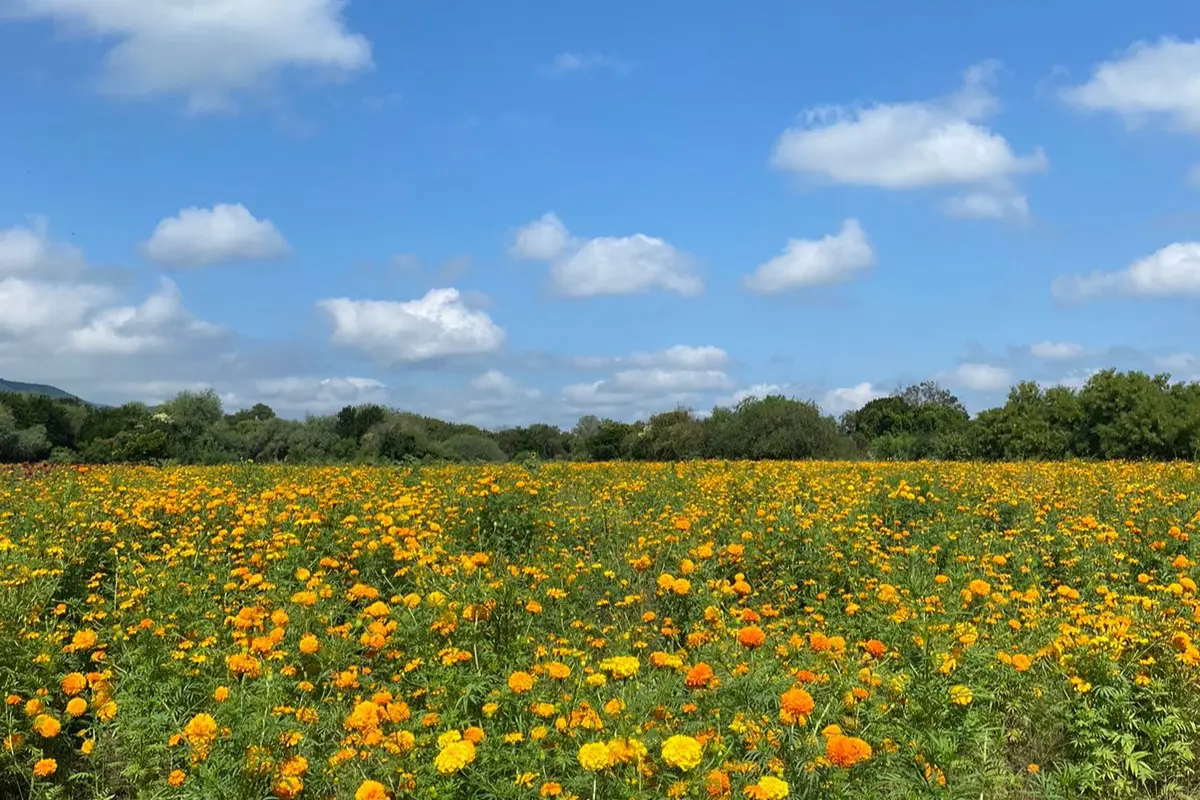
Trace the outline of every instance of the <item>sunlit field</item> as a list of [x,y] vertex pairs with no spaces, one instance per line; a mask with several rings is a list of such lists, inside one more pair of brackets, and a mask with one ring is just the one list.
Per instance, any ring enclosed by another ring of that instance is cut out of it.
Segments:
[[961,798],[1200,797],[1194,762],[1200,716],[1195,542],[1200,511],[1196,468],[1190,466],[697,463],[676,466],[551,464],[527,467],[391,469],[253,467],[14,470],[0,475],[0,797],[127,798]]

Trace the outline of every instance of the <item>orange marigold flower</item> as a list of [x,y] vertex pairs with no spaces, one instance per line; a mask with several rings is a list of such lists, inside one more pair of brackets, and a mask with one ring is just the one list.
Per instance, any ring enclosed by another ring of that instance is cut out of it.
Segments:
[[857,737],[850,737],[839,734],[835,734],[827,738],[826,747],[826,756],[831,763],[839,767],[848,768],[873,756],[871,746],[863,740]]
[[535,680],[533,676],[526,672],[522,671],[518,671],[511,674],[507,681],[508,688],[513,692],[518,694],[530,691],[533,687]]
[[814,699],[805,689],[797,687],[788,690],[781,695],[781,703],[780,718],[784,723],[791,724],[799,721],[811,714],[815,706]]
[[42,758],[36,762],[33,768],[33,775],[36,777],[47,777],[52,775],[57,771],[58,765],[56,760],[52,758]]
[[765,633],[757,626],[750,625],[739,629],[737,636],[739,644],[747,648],[752,649],[760,647],[765,641]]
[[704,662],[701,662],[690,668],[686,675],[685,682],[686,686],[693,689],[704,688],[709,686],[714,681],[715,675],[710,665]]
[[387,800],[388,794],[386,787],[380,782],[372,780],[365,780],[358,788],[355,793],[355,800]]
[[61,688],[64,693],[70,696],[76,695],[82,691],[87,687],[87,681],[85,676],[77,671],[64,676],[61,682]]

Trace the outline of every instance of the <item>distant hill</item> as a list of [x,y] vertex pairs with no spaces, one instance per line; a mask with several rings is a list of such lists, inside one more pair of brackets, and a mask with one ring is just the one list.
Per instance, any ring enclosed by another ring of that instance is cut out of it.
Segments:
[[49,385],[19,382],[0,379],[0,393],[8,392],[44,395],[56,399],[77,400],[84,402],[79,398],[61,389]]

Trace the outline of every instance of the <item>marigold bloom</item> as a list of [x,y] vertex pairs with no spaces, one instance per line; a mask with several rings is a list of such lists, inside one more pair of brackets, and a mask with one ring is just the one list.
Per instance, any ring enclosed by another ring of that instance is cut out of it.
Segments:
[[752,800],[782,800],[790,795],[790,787],[786,782],[773,776],[764,776],[755,784],[745,788],[744,794]]
[[533,687],[536,679],[529,673],[522,671],[518,671],[511,674],[506,682],[508,687],[513,693],[520,694],[530,691]]
[[459,772],[474,761],[476,757],[476,747],[472,742],[466,739],[461,739],[446,746],[439,752],[435,759],[435,767],[440,774],[447,775]]
[[685,676],[685,685],[692,689],[705,688],[711,684],[715,677],[714,673],[710,665],[704,662],[700,662],[692,667]]
[[577,759],[580,765],[585,771],[596,772],[606,769],[609,765],[610,753],[608,746],[603,743],[592,742],[582,745],[577,752]]
[[301,653],[308,655],[315,654],[320,648],[320,643],[316,636],[312,634],[306,634],[299,640],[299,649]]
[[355,800],[387,800],[388,796],[387,788],[380,782],[372,780],[365,780],[358,788],[355,793]]
[[73,697],[67,704],[65,709],[67,714],[72,717],[78,717],[83,715],[87,710],[87,701],[79,697]]
[[700,742],[691,736],[681,735],[673,735],[662,744],[661,753],[663,760],[668,764],[683,771],[689,771],[700,765],[703,755],[703,747]]
[[765,641],[765,633],[757,626],[750,625],[739,629],[737,636],[738,642],[743,646],[750,649],[754,649],[760,647]]
[[78,694],[87,687],[87,679],[82,673],[74,672],[63,677],[60,685],[64,694],[71,696]]
[[168,775],[167,782],[171,787],[178,787],[183,785],[186,779],[186,773],[179,769],[175,769]]
[[51,776],[57,771],[58,765],[56,760],[52,758],[42,758],[36,762],[33,768],[33,775],[38,778]]
[[788,690],[781,695],[780,720],[787,724],[792,724],[811,714],[815,706],[814,699],[805,689],[797,687]]
[[950,688],[950,699],[954,704],[963,706],[970,705],[973,700],[973,695],[969,687],[965,685],[959,684]]
[[826,758],[833,764],[839,767],[848,768],[868,759],[872,756],[872,749],[868,743],[857,737],[850,737],[838,733],[828,736],[826,742]]
[[53,717],[45,714],[41,714],[35,718],[32,724],[33,729],[40,737],[49,739],[57,736],[61,729],[61,723]]

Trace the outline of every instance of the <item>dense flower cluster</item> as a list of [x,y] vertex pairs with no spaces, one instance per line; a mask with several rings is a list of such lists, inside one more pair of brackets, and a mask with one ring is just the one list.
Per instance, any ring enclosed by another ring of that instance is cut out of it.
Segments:
[[499,798],[733,798],[984,797],[1184,797],[1191,790],[1200,711],[1199,482],[1192,466],[699,463],[406,469],[253,467],[60,469],[0,477],[0,683],[4,688],[0,790],[30,797],[103,796],[334,798],[364,800],[485,796]]

